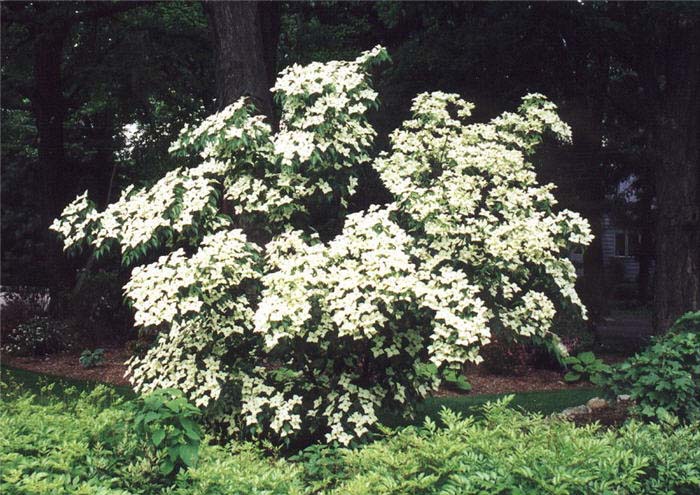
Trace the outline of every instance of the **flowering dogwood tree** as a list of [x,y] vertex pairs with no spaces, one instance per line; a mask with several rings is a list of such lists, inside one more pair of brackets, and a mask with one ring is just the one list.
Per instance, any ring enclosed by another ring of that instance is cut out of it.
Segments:
[[[66,250],[89,246],[99,254],[119,248],[125,263],[135,265],[124,293],[134,308],[136,325],[158,330],[158,339],[144,357],[133,357],[128,372],[138,391],[177,387],[232,434],[261,435],[277,440],[289,440],[300,434],[346,444],[367,434],[382,408],[406,411],[467,362],[480,362],[479,349],[497,333],[558,345],[550,326],[557,311],[585,311],[574,289],[575,270],[565,253],[592,240],[587,223],[576,212],[556,211],[552,185],[539,185],[529,157],[546,132],[567,142],[571,131],[556,115],[556,107],[542,95],[527,95],[516,113],[506,113],[487,123],[466,123],[473,106],[456,95],[437,92],[417,95],[412,106],[413,117],[391,135],[391,149],[372,160],[369,152],[375,132],[365,117],[368,109],[377,108],[377,94],[370,85],[369,68],[388,57],[380,46],[352,61],[287,67],[272,90],[281,109],[280,130],[275,132],[244,98],[194,127],[185,127],[170,151],[182,155],[200,154],[202,165],[172,171],[150,188],[138,191],[128,188],[117,202],[98,213],[84,194],[71,203],[51,228],[64,237]],[[358,165],[370,161],[393,196],[393,202],[350,214],[345,209],[357,183]],[[326,210],[340,215],[343,229],[332,239],[321,239],[313,222],[314,212]],[[223,199],[232,204],[232,215],[222,214]],[[164,253],[158,260],[143,265],[144,259]]]

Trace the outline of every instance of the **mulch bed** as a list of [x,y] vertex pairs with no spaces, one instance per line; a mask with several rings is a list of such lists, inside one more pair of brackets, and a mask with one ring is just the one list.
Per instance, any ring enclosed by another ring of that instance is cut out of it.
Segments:
[[[503,394],[512,393],[566,390],[582,388],[589,388],[593,386],[589,381],[583,381],[572,383],[568,383],[563,380],[564,372],[527,366],[516,375],[500,375],[492,373],[480,366],[468,366],[465,371],[466,380],[473,386],[468,395]],[[438,397],[464,395],[464,392],[450,388],[443,388],[432,394]]]
[[[105,362],[96,368],[86,369],[79,364],[79,352],[66,352],[43,357],[20,357],[2,356],[2,364],[30,371],[74,379],[96,381],[117,385],[130,385],[124,376],[127,367],[124,363],[130,356],[125,347],[105,347]],[[562,371],[527,367],[516,376],[495,375],[480,366],[471,366],[466,369],[466,378],[472,386],[471,395],[513,393],[536,391],[562,390],[576,388],[584,388],[592,386],[589,382],[579,382],[574,384],[564,383]],[[462,395],[460,391],[442,390],[434,394],[439,396],[450,395]]]
[[131,355],[122,347],[105,347],[104,361],[101,365],[88,369],[83,368],[79,362],[80,352],[69,352],[40,357],[17,357],[2,355],[2,364],[9,366],[34,372],[74,379],[101,382],[120,386],[129,385],[128,381],[124,376],[127,367],[124,363]]
[[547,391],[591,387],[591,383],[583,381],[572,384],[563,381],[563,372],[532,367],[527,367],[517,375],[497,375],[490,373],[481,366],[469,366],[466,371],[466,378],[472,386],[471,394],[477,395],[527,392],[532,391]]

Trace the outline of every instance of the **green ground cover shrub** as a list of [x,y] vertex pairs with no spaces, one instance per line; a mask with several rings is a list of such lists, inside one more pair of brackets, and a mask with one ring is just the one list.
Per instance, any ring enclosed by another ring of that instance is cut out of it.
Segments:
[[[202,443],[197,466],[179,472],[175,478],[162,473],[160,467],[168,457],[167,451],[148,449],[148,439],[139,435],[135,426],[134,408],[128,406],[120,396],[107,387],[99,386],[89,393],[65,390],[54,400],[37,401],[34,395],[16,395],[4,385],[2,403],[0,407],[0,493],[7,495],[56,495],[71,494],[130,495],[167,493],[180,495],[265,494],[303,494],[298,467],[281,460],[266,459],[258,450],[246,445],[226,449]],[[49,396],[51,390],[43,390]]]
[[391,433],[386,440],[376,442],[360,450],[347,453],[341,478],[346,480],[336,487],[336,492],[346,494],[507,494],[658,494],[662,493],[697,494],[700,489],[700,432],[697,424],[668,431],[658,425],[647,425],[631,422],[619,430],[602,430],[595,426],[577,427],[567,421],[551,421],[535,415],[525,415],[506,407],[507,400],[486,405],[483,419],[478,421],[445,411],[442,416],[445,426],[441,428],[429,420],[420,428],[411,427]]
[[[166,476],[159,468],[168,452],[148,447],[149,437],[140,435],[135,427],[137,410],[111,389],[99,385],[90,393],[65,390],[52,400],[37,401],[35,395],[21,395],[4,385],[0,416],[0,493],[11,495],[121,494],[227,495],[284,494],[475,494],[479,493],[524,494],[558,493],[581,494],[697,494],[700,488],[700,427],[695,423],[670,429],[668,425],[631,423],[618,430],[603,430],[593,426],[579,428],[570,423],[518,412],[504,400],[484,406],[481,418],[467,417],[445,410],[442,414],[443,426],[428,418],[422,426],[387,430],[372,443],[359,450],[316,445],[286,459],[267,453],[250,444],[211,445],[208,438],[200,446],[198,463]],[[45,397],[51,397],[52,390],[44,390]]]
[[104,362],[104,349],[98,348],[92,351],[88,349],[84,350],[80,355],[79,362],[83,368],[93,368],[100,365]]
[[564,375],[564,381],[572,383],[584,379],[590,380],[594,383],[598,383],[602,379],[600,375],[610,370],[610,367],[604,363],[601,359],[597,358],[593,352],[588,351],[580,353],[576,356],[570,356],[564,359],[564,363],[569,371]]

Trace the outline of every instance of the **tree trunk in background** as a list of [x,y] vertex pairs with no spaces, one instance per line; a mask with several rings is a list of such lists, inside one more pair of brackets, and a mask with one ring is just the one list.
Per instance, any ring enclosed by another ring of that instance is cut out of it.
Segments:
[[608,296],[610,289],[606,280],[603,264],[602,234],[603,228],[602,224],[606,203],[601,151],[602,141],[602,111],[596,99],[588,96],[580,102],[580,106],[573,116],[570,123],[573,131],[573,145],[572,154],[578,165],[578,176],[581,213],[589,220],[594,237],[592,243],[585,249],[583,258],[584,274],[581,288],[582,298],[588,308],[591,322],[595,325],[608,311]]
[[657,113],[655,139],[657,165],[656,170],[656,194],[658,210],[656,232],[656,270],[654,300],[654,325],[658,332],[665,332],[676,318],[687,311],[700,309],[700,79],[700,22],[679,16],[668,30],[669,41],[657,60],[652,80],[658,84],[662,99]]
[[34,94],[31,102],[38,133],[38,152],[41,169],[44,208],[43,213],[44,222],[50,222],[65,206],[62,194],[66,191],[61,186],[67,175],[64,170],[67,165],[64,148],[64,131],[63,127],[66,114],[65,102],[62,90],[61,66],[63,49],[69,30],[68,26],[58,25],[50,27],[38,26],[34,49]]
[[274,117],[272,96],[270,89],[274,84],[276,73],[276,54],[279,35],[279,5],[275,2],[243,2],[205,1],[204,6],[210,25],[216,53],[216,70],[217,104],[219,111],[244,95],[250,97],[260,112],[272,119]]
[[63,60],[63,50],[71,27],[65,23],[57,22],[49,26],[41,24],[34,26],[35,39],[33,68],[34,76],[34,86],[31,105],[36,124],[38,136],[37,143],[41,182],[42,198],[37,198],[42,204],[41,212],[42,226],[46,243],[44,253],[45,259],[36,261],[45,266],[47,281],[52,291],[59,287],[72,284],[74,272],[66,259],[56,236],[49,232],[48,227],[73,197],[73,170],[65,156],[64,129],[64,122],[66,118],[66,105],[62,89],[61,65]]

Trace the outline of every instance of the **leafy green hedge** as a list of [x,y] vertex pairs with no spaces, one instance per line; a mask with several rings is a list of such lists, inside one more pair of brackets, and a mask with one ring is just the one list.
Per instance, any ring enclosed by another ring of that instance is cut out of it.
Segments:
[[0,493],[9,495],[22,494],[173,494],[177,495],[336,494],[531,494],[554,493],[584,494],[597,493],[622,494],[700,494],[700,426],[695,423],[669,430],[667,426],[631,423],[621,429],[604,431],[594,427],[579,428],[569,423],[518,413],[502,401],[485,406],[483,419],[464,418],[445,410],[442,427],[429,420],[422,426],[386,431],[386,437],[355,451],[316,445],[288,459],[275,458],[250,445],[223,447],[201,442],[197,465],[165,475],[160,468],[165,455],[135,432],[135,407],[104,387],[99,388],[68,401],[65,396],[48,403],[38,403],[33,395],[14,396],[5,387],[0,408]]
[[12,397],[3,389],[3,401],[0,407],[0,493],[7,495],[59,495],[68,494],[125,495],[166,493],[176,495],[271,494],[304,494],[299,468],[285,462],[263,457],[261,453],[249,446],[230,448],[201,444],[197,466],[180,472],[175,476],[162,474],[161,467],[167,453],[154,451],[136,434],[134,408],[105,387],[97,387],[92,393],[84,393],[75,400],[60,399],[48,404],[38,404],[33,396]]
[[486,405],[483,422],[465,418],[446,411],[442,414],[445,427],[440,428],[430,421],[420,428],[409,428],[394,433],[387,439],[347,455],[341,477],[345,479],[337,488],[337,492],[349,495],[366,493],[406,495],[413,494],[603,494],[698,494],[700,490],[700,430],[697,425],[666,431],[660,426],[630,423],[621,429],[604,431],[594,426],[579,428],[568,422],[548,420],[534,415],[524,415],[505,407],[507,400]]

